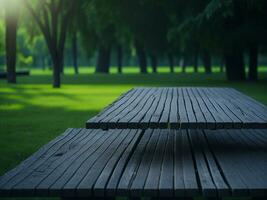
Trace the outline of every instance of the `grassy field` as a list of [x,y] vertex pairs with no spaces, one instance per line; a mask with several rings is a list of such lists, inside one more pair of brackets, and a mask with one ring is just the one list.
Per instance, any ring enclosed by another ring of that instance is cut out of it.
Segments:
[[48,142],[69,127],[84,127],[85,121],[97,113],[104,107],[111,102],[122,93],[135,86],[200,86],[223,87],[233,87],[262,102],[267,105],[267,72],[263,69],[260,74],[260,79],[257,83],[247,82],[229,82],[225,80],[225,75],[220,73],[216,73],[209,75],[202,73],[195,74],[191,73],[182,74],[180,73],[173,74],[167,73],[166,68],[161,68],[159,74],[152,74],[142,75],[135,73],[137,68],[129,68],[126,70],[127,74],[120,75],[115,73],[116,69],[112,69],[113,74],[109,75],[92,74],[88,68],[81,68],[81,75],[72,75],[72,69],[67,69],[65,74],[62,78],[62,89],[51,89],[51,71],[35,70],[31,71],[31,77],[18,77],[18,84],[14,85],[8,85],[5,80],[0,80],[0,175],[18,164],[44,144]]

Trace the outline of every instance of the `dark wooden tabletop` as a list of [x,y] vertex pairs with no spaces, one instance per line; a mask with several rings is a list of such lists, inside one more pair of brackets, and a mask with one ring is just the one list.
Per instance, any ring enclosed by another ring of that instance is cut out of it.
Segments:
[[47,144],[17,167],[0,177],[0,197],[13,196],[62,196],[66,197],[115,196],[155,196],[168,197],[172,196],[183,197],[205,196],[212,197],[217,195],[221,197],[230,196],[255,196],[262,197],[267,195],[267,130],[254,130],[248,129],[244,130],[167,130],[155,129],[141,130],[117,129],[105,131],[99,129],[95,130],[79,129],[68,129],[65,133]]
[[100,128],[104,129],[119,128],[142,128],[140,129],[153,128],[189,129],[228,129],[267,128],[267,107],[253,99],[233,89],[227,88],[203,88],[190,87],[186,88],[136,88],[129,91],[121,96],[113,103],[96,116],[86,122],[86,128]]

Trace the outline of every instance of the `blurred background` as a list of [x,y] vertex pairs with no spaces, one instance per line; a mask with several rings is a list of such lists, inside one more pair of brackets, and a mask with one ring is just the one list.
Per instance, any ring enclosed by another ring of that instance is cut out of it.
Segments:
[[69,127],[84,127],[86,120],[93,116],[118,97],[122,93],[133,87],[140,86],[192,86],[233,87],[267,105],[267,4],[267,0],[125,0],[0,0],[0,175],[17,164],[31,154],[41,146]]

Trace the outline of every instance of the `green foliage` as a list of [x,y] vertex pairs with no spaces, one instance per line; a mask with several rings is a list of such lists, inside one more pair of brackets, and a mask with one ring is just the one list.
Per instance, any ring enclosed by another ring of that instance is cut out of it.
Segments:
[[4,52],[4,37],[5,39],[4,34],[4,24],[3,20],[0,19],[0,57],[3,56]]
[[[236,45],[240,48],[246,49],[249,44],[257,42],[266,53],[266,46],[267,25],[265,22],[267,18],[267,0],[261,0],[181,0],[177,1],[149,0],[124,1],[120,0],[78,0],[74,4],[68,30],[68,38],[67,51],[71,53],[71,46],[70,42],[74,34],[78,34],[79,48],[81,45],[79,55],[84,55],[88,58],[94,57],[99,46],[109,46],[114,50],[120,45],[125,53],[133,56],[134,48],[134,42],[137,41],[144,47],[147,55],[151,54],[155,54],[159,57],[171,53],[178,57],[185,52],[193,55],[197,48],[201,51],[208,50],[214,54],[220,56],[224,50]],[[27,9],[21,9],[22,14],[20,18],[18,38],[18,50],[20,53],[19,60],[32,56],[34,66],[43,56],[47,60],[49,59],[47,47],[42,37],[39,29],[34,22]],[[42,2],[53,2],[51,1],[39,1],[29,0],[35,10],[43,10],[43,6]],[[4,50],[1,37],[1,21],[0,24],[0,57]],[[46,20],[43,14],[40,18],[43,23]],[[65,10],[65,5],[61,8]],[[67,4],[72,1],[66,1]]]
[[31,56],[26,56],[19,52],[17,55],[17,65],[19,68],[22,67],[26,67],[32,65],[33,61],[33,57]]
[[33,46],[31,42],[30,43],[31,38],[26,29],[25,28],[21,28],[18,30],[17,37],[17,66],[19,67],[23,67],[31,65],[33,61],[32,54],[31,50],[32,52]]
[[265,21],[267,15],[263,12],[267,7],[266,1],[261,0],[257,1],[227,0],[228,1],[220,0],[211,0],[206,6],[204,10],[197,15],[192,21],[192,23],[186,23],[181,26],[191,26],[196,27],[198,31],[201,31],[202,35],[201,39],[205,38],[204,39],[204,45],[207,44],[212,45],[216,48],[229,48],[233,45],[237,45],[243,48],[251,42],[264,43],[264,40],[266,40],[267,27]]

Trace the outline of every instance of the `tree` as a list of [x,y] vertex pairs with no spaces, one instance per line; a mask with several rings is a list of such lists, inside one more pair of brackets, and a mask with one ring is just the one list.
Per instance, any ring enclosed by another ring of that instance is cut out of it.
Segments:
[[130,1],[122,1],[118,3],[120,1],[117,0],[118,9],[120,13],[120,17],[122,21],[123,26],[127,26],[132,36],[132,42],[134,47],[135,47],[137,58],[139,64],[140,72],[144,74],[147,73],[147,55],[148,55],[146,46],[145,41],[148,37],[152,35],[151,33],[147,32],[147,28],[149,24],[150,20],[149,15],[146,11],[147,11],[147,7],[146,2],[142,0]]
[[[5,33],[4,28],[4,20],[0,20],[0,66],[4,64],[4,58],[5,54],[4,53],[5,49],[4,51],[5,47],[4,48],[5,43],[4,45],[5,41],[4,43],[5,38],[4,31]],[[2,15],[0,16],[1,18],[2,16]],[[2,14],[1,12],[0,14]]]
[[135,39],[135,43],[134,41],[137,56],[139,64],[140,69],[140,73],[145,74],[147,73],[147,60],[146,56],[147,57],[144,46],[141,41],[140,41],[137,39]]
[[[16,53],[17,49],[16,48],[17,32],[19,13],[19,9],[16,5],[16,0],[10,0],[9,2],[5,4],[5,25],[6,29],[5,34],[6,56],[7,79],[8,84],[9,83],[16,83]],[[14,9],[17,9],[15,13]]]
[[60,88],[60,74],[63,67],[64,48],[66,37],[67,30],[69,23],[70,18],[72,14],[72,10],[76,1],[68,1],[60,0],[56,1],[42,0],[37,2],[35,10],[28,0],[24,0],[25,3],[31,14],[38,25],[40,29],[43,34],[48,47],[49,51],[53,64],[53,88]]
[[174,58],[172,52],[170,52],[167,54],[169,63],[170,71],[172,73],[174,73]]
[[267,16],[266,14],[267,2],[263,0],[254,1],[250,0],[242,1],[244,0],[231,0],[227,1],[221,0],[211,0],[204,5],[204,9],[191,19],[187,21],[187,27],[196,27],[201,34],[201,43],[205,49],[211,50],[217,54],[221,54],[224,56],[226,73],[228,80],[246,80],[244,54],[248,48],[249,51],[249,80],[257,80],[257,62],[258,46],[266,41],[267,28],[266,23]]
[[247,0],[243,6],[241,7],[242,9],[246,14],[244,18],[245,22],[244,27],[245,40],[247,44],[248,53],[249,59],[249,64],[248,79],[251,81],[256,81],[258,78],[258,57],[259,47],[265,45],[266,47],[266,41],[267,27],[266,22],[267,16],[266,12],[267,6],[267,2],[264,0],[253,1],[251,0]]
[[202,60],[205,70],[206,73],[209,74],[212,72],[211,67],[212,66],[211,63],[211,56],[209,50],[205,49],[203,49],[202,52]]
[[[72,12],[72,16],[69,23],[68,30],[68,35],[71,42],[71,46],[72,62],[74,69],[75,74],[77,74],[79,73],[78,64],[78,40],[80,37],[80,32],[88,29],[83,27],[86,27],[87,25],[88,24],[80,23],[82,21],[88,21],[86,20],[85,20],[87,16],[86,15],[86,11],[84,8],[87,2],[84,0],[79,0],[73,5]],[[83,33],[86,35],[85,38],[91,37],[87,35],[89,34]]]
[[123,46],[119,45],[117,47],[117,60],[118,64],[117,62],[118,68],[118,73],[120,73],[121,75],[122,71],[122,67],[123,53],[122,47]]
[[[109,73],[110,60],[111,52],[113,46],[116,41],[116,30],[114,22],[115,22],[115,13],[113,7],[113,1],[97,0],[94,0],[85,2],[84,11],[86,16],[87,22],[87,30],[94,39],[92,43],[97,50],[97,60],[95,73]],[[87,40],[84,36],[88,37],[87,32],[82,32],[82,34],[86,34],[82,37],[86,40],[91,41],[93,40],[89,38]]]
[[71,45],[72,51],[72,57],[73,65],[75,73],[76,74],[78,74],[79,73],[78,68],[78,64],[77,49],[77,33],[75,30],[72,34],[72,47]]

